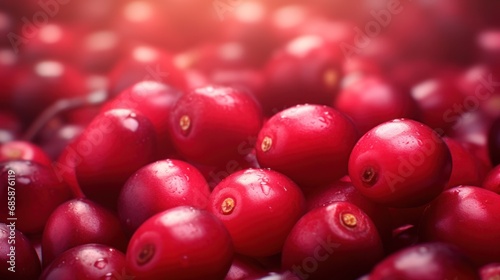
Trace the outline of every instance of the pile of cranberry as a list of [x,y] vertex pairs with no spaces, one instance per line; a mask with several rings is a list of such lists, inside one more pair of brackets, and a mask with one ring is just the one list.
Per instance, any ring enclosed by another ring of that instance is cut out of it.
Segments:
[[0,2],[0,279],[213,280],[302,280],[306,279],[345,280],[496,280],[500,279],[500,31],[500,2],[487,0],[351,0],[270,0],[20,0]]

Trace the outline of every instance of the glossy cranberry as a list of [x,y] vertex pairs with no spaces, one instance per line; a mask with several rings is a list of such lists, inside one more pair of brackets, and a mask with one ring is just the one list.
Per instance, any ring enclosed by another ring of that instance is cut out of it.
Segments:
[[272,115],[276,112],[289,107],[299,104],[307,103],[328,105],[332,103],[334,97],[338,92],[340,86],[341,76],[341,55],[334,51],[327,41],[318,36],[309,35],[295,38],[282,48],[277,51],[267,63],[263,71],[267,82],[267,86],[265,94],[260,101],[267,115]]
[[6,221],[6,223],[0,223],[0,256],[1,266],[0,276],[2,279],[23,280],[37,280],[41,272],[40,262],[36,252],[30,241],[23,233],[16,229],[16,225],[17,221]]
[[398,118],[407,118],[416,119],[416,103],[408,93],[380,77],[369,76],[361,79],[342,89],[333,104],[335,108],[352,118],[352,119],[362,134],[366,133],[370,129],[382,123]]
[[152,163],[143,167],[134,173],[126,182],[121,191],[118,201],[118,211],[121,222],[131,232],[135,231],[142,223],[152,216],[165,210],[179,206],[192,206],[196,208],[203,209],[207,207],[209,202],[210,189],[205,179],[195,167],[183,161],[166,159]]
[[486,189],[494,192],[500,195],[500,165],[497,165],[496,167],[489,171],[489,172],[484,179],[482,183],[482,187]]
[[116,98],[108,102],[102,107],[101,112],[113,109],[121,108],[135,110],[145,115],[151,122],[154,125],[158,139],[159,158],[165,158],[172,154],[174,149],[168,130],[168,119],[175,103],[182,94],[180,91],[160,82],[150,81],[143,81],[135,84],[119,94]]
[[51,263],[51,265],[45,268],[39,280],[51,280],[72,279],[77,280],[100,279],[129,279],[134,277],[125,270],[125,257],[123,253],[111,247],[99,244],[85,244],[67,250]]
[[450,189],[445,191],[436,199],[432,202],[425,212],[420,227],[423,240],[448,242],[455,245],[466,254],[474,261],[479,264],[485,264],[489,262],[496,262],[500,261],[500,252],[496,249],[500,247],[500,224],[497,222],[500,218],[500,195],[485,189],[475,187],[463,186]]
[[54,167],[58,176],[65,177],[74,172],[77,180],[84,194],[89,198],[113,209],[115,208],[119,192],[126,180],[138,169],[154,160],[157,145],[154,127],[144,115],[128,109],[114,109],[100,113],[88,126],[83,133],[66,147]]
[[477,271],[472,262],[457,248],[446,243],[423,243],[406,248],[395,253],[387,257],[375,266],[368,279],[372,280],[391,279],[425,280],[438,279],[479,279]]
[[211,195],[209,210],[223,222],[231,235],[236,252],[247,256],[260,257],[269,256],[279,253],[290,230],[303,213],[305,206],[305,199],[299,187],[287,177],[277,172],[266,169],[247,169],[232,174],[216,186]]
[[254,277],[265,273],[265,271],[258,263],[258,262],[250,258],[245,257],[240,255],[234,255],[233,261],[229,270],[224,279],[225,280],[240,280],[247,279],[250,277]]
[[412,88],[412,96],[416,101],[421,112],[422,122],[434,129],[442,131],[445,131],[453,127],[462,114],[467,111],[468,105],[465,101],[462,92],[458,89],[452,74],[451,78],[447,76],[429,79],[418,84]]
[[43,232],[42,243],[42,257],[44,268],[48,265],[57,257],[67,250],[76,246],[93,243],[107,245],[123,252],[125,252],[127,241],[121,228],[120,223],[117,217],[106,209],[87,199],[73,199],[62,204],[53,211],[48,219]]
[[369,217],[355,205],[347,202],[335,202],[326,206],[313,209],[304,215],[295,225],[286,240],[282,254],[282,264],[284,269],[288,269],[301,279],[327,279],[335,274],[335,279],[354,279],[366,272],[379,260],[383,257],[382,244],[376,229]]
[[347,165],[350,153],[359,136],[357,129],[351,121],[343,114],[330,107],[322,105],[298,105],[279,112],[268,120],[262,128],[257,137],[256,152],[258,161],[261,166],[271,168],[288,176],[304,188],[331,183],[347,174]]
[[397,119],[380,125],[372,129],[362,136],[352,151],[349,161],[349,175],[354,186],[364,195],[376,202],[387,206],[401,208],[419,206],[429,202],[441,193],[448,181],[451,173],[451,167],[452,161],[450,152],[445,143],[430,127],[415,121],[406,119]]
[[443,139],[447,145],[450,151],[452,159],[452,170],[450,178],[446,187],[444,188],[447,189],[460,185],[480,185],[483,176],[480,164],[478,159],[465,147],[458,141],[454,139],[448,137],[444,137]]
[[375,203],[364,196],[353,186],[351,182],[346,182],[338,181],[323,187],[315,189],[306,196],[306,202],[307,210],[310,211],[315,208],[326,206],[335,202],[348,202],[360,208],[365,213],[368,215],[376,227],[381,238],[384,242],[390,239],[394,224],[392,218],[388,218],[390,214],[387,208]]
[[481,267],[479,270],[480,276],[481,276],[481,280],[493,280],[499,277],[500,277],[500,263],[492,263]]
[[208,212],[190,207],[180,206],[160,213],[152,217],[142,224],[132,237],[126,254],[128,271],[139,279],[162,279],[166,278],[173,279],[223,279],[230,267],[233,256],[233,248],[230,236],[223,224],[214,216]]
[[246,92],[236,88],[215,86],[209,86],[195,89],[189,93],[182,96],[175,105],[169,119],[169,128],[173,142],[179,154],[189,160],[203,164],[226,164],[228,161],[244,157],[243,147],[249,139],[255,139],[262,123],[262,114],[258,103]]
[[185,77],[178,68],[174,65],[172,56],[168,53],[160,49],[146,45],[137,45],[128,50],[125,54],[109,73],[109,90],[111,95],[115,96],[127,88],[141,81],[147,80],[151,80],[169,85],[184,91],[186,84]]
[[489,129],[488,138],[488,147],[490,159],[493,165],[497,165],[500,164],[500,118],[498,118]]
[[260,100],[265,93],[265,80],[261,71],[256,70],[252,69],[228,69],[230,70],[222,69],[218,69],[211,72],[211,74],[207,77],[210,83],[218,85],[226,86],[236,88],[247,91]]
[[31,161],[5,161],[0,164],[0,198],[6,203],[11,202],[0,209],[1,222],[8,223],[8,218],[16,218],[16,228],[26,234],[37,233],[42,231],[46,223],[49,216],[56,207],[65,201],[70,199],[71,193],[66,183],[58,178],[51,168]]
[[45,152],[41,148],[34,144],[30,142],[24,141],[13,141],[0,145],[0,161],[19,160],[25,160],[35,162],[39,164],[51,167],[51,160]]

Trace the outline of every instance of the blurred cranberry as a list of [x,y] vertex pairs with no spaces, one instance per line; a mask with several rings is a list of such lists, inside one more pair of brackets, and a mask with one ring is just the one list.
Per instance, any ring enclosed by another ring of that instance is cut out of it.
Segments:
[[20,46],[20,54],[24,61],[32,61],[41,59],[46,60],[50,59],[68,61],[74,57],[74,50],[77,46],[76,41],[76,37],[79,32],[77,28],[68,26],[58,23],[49,23],[37,27],[37,31],[34,36],[30,38]]
[[488,138],[488,146],[489,154],[491,161],[493,165],[497,165],[500,164],[500,118],[498,118],[489,129]]
[[479,270],[481,278],[481,280],[493,280],[497,278],[500,278],[500,262],[494,262],[496,263],[491,263],[481,267]]
[[265,272],[264,268],[260,266],[258,262],[251,258],[240,255],[234,255],[233,261],[229,270],[224,279],[225,280],[243,280],[243,279],[247,280],[251,277],[254,277],[258,275],[264,274]]
[[17,160],[26,160],[34,162],[50,167],[51,165],[51,160],[45,152],[41,148],[34,144],[30,142],[24,141],[11,141],[0,145],[0,161]]
[[57,127],[51,134],[44,137],[38,141],[40,146],[47,154],[52,160],[56,160],[60,155],[66,146],[77,137],[84,131],[84,127],[80,125],[72,124],[66,124]]
[[88,72],[97,73],[105,73],[111,70],[111,69],[118,61],[124,52],[124,39],[114,30],[102,29],[87,33],[80,39],[75,56],[76,64],[81,68]]
[[450,151],[452,159],[452,170],[450,178],[447,185],[444,189],[448,189],[460,185],[466,185],[479,186],[481,183],[483,175],[479,161],[471,152],[458,141],[452,138],[444,137],[443,139],[447,145]]
[[482,187],[489,190],[494,192],[500,195],[500,165],[497,165],[496,167],[491,170],[490,171],[486,176],[482,184]]
[[282,48],[278,49],[272,58],[266,64],[264,71],[267,86],[264,94],[260,100],[266,114],[271,115],[286,108],[299,104],[307,103],[328,105],[332,102],[340,87],[341,75],[341,64],[342,58],[338,51],[334,51],[329,43],[320,37],[312,36],[302,36],[294,39]]
[[15,29],[15,23],[12,17],[13,16],[9,14],[7,9],[2,9],[0,6],[0,47],[7,46],[5,47],[10,46],[11,42],[11,37],[13,36]]
[[19,138],[22,128],[20,121],[15,115],[7,111],[0,111],[0,144],[15,140]]
[[417,113],[417,106],[410,93],[392,84],[388,81],[382,78],[373,76],[367,76],[358,80],[342,89],[333,104],[335,108],[352,118],[352,119],[362,135],[372,128],[384,122],[399,118],[405,118],[416,119]]
[[0,46],[0,77],[2,77],[0,80],[0,109],[13,109],[10,107],[13,97],[13,90],[16,84],[16,81],[18,77],[22,72],[19,62],[20,58],[13,49],[7,47],[2,49]]
[[477,39],[477,43],[480,49],[482,58],[484,62],[493,66],[494,67],[500,67],[500,29],[493,29],[489,30],[484,30],[479,33]]
[[84,76],[71,65],[60,61],[52,60],[40,60],[28,65],[23,69],[15,83],[11,104],[12,108],[22,116],[23,123],[29,123],[43,111],[47,106],[51,105],[56,101],[65,98],[87,95],[87,89]]
[[140,81],[149,80],[160,82],[181,90],[185,90],[186,86],[186,81],[182,72],[174,65],[173,58],[170,54],[160,49],[145,45],[136,45],[127,51],[126,55],[113,67],[109,74],[109,88],[111,96],[115,96],[130,86]]
[[[110,15],[114,14],[122,1],[114,0],[57,0],[53,1],[45,1],[45,11],[52,17],[67,24],[84,25],[91,28],[101,28],[109,23],[110,19]],[[49,3],[53,3],[52,4],[49,9]],[[40,4],[42,1],[38,1]],[[39,4],[43,8],[43,5]]]

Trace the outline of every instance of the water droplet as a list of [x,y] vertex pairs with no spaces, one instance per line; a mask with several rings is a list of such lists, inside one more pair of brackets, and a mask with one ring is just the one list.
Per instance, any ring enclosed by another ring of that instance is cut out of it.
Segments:
[[99,269],[104,269],[107,265],[108,264],[108,260],[103,258],[98,259],[94,264],[94,268],[95,267]]
[[261,188],[262,192],[266,195],[269,195],[270,191],[271,190],[269,184],[268,186],[267,182],[264,182],[264,181],[260,183]]

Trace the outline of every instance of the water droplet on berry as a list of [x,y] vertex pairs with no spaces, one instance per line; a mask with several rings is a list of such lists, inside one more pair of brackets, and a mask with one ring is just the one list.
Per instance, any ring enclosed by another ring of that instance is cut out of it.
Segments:
[[99,269],[103,269],[107,266],[108,262],[108,260],[104,258],[102,258],[98,259],[94,264],[94,268],[95,267]]

